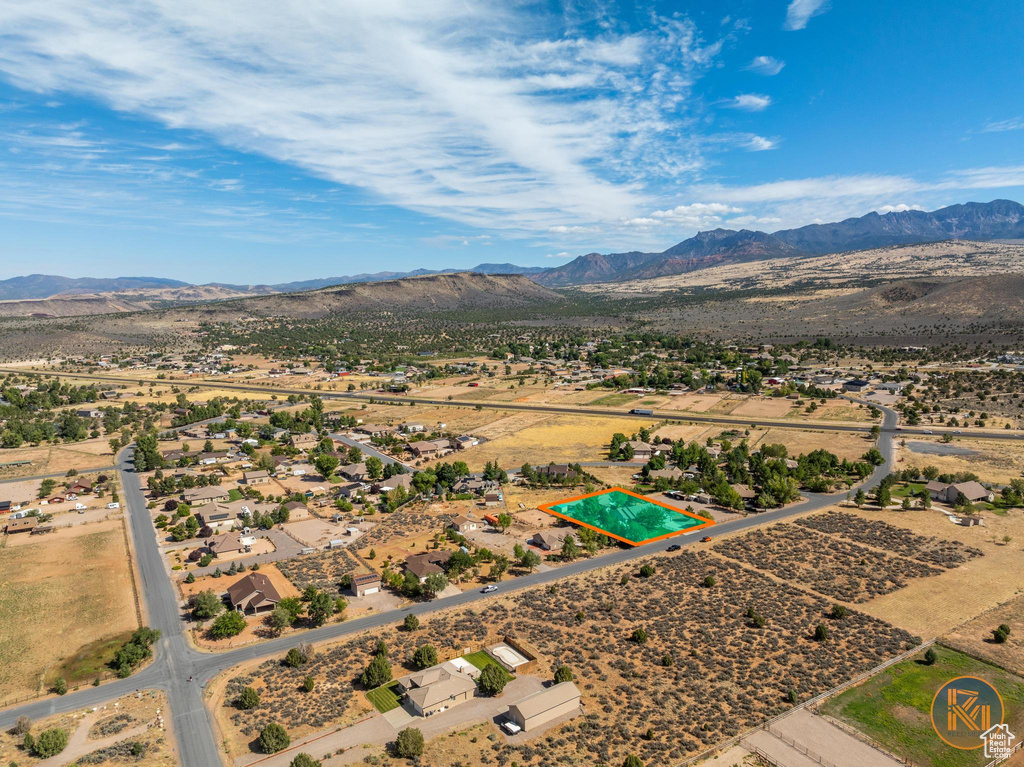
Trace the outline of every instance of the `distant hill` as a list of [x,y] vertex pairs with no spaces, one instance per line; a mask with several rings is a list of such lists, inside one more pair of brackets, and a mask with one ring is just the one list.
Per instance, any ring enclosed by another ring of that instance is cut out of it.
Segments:
[[0,281],[0,299],[7,300],[45,298],[59,294],[94,293],[111,292],[149,288],[162,288],[187,287],[189,283],[171,279],[150,277],[86,278],[69,278],[55,275],[33,274]]
[[1009,200],[996,200],[988,203],[969,203],[951,206],[933,212],[915,211],[892,212],[882,215],[873,212],[861,217],[829,224],[817,224],[768,234],[756,231],[719,229],[702,232],[664,251],[656,253],[632,252],[606,255],[595,253],[583,255],[566,264],[535,274],[534,279],[543,285],[555,287],[658,277],[681,274],[719,265],[785,257],[810,256],[899,245],[962,239],[979,241],[1024,239],[1024,206]]

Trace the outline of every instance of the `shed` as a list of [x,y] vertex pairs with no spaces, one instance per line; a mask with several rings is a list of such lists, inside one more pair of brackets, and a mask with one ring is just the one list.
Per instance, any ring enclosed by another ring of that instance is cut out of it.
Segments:
[[563,682],[528,696],[516,703],[509,706],[508,717],[524,731],[528,732],[538,728],[564,715],[580,711],[580,692],[573,682]]

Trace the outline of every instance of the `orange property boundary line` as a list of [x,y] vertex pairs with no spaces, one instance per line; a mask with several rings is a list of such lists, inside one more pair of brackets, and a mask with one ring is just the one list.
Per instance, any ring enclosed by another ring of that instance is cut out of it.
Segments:
[[[538,505],[538,509],[557,517],[601,533],[631,546],[637,546],[692,532],[715,524],[713,520],[708,520],[667,504],[619,487],[614,487],[607,489],[562,500],[549,504]],[[698,520],[702,523],[688,528],[639,541],[633,541],[554,510],[552,507],[614,492],[623,493],[648,503],[659,506],[692,519]]]

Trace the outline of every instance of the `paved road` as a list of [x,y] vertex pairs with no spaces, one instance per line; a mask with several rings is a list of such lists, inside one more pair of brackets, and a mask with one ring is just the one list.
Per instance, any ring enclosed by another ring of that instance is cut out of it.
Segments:
[[[126,509],[137,558],[141,589],[150,626],[163,632],[152,664],[130,678],[25,705],[0,712],[0,729],[12,726],[20,714],[36,719],[96,705],[139,689],[159,688],[167,692],[183,767],[209,767],[223,763],[209,714],[203,703],[201,689],[211,679],[224,670],[248,660],[282,656],[299,642],[331,640],[402,621],[407,613],[420,615],[469,604],[490,597],[476,590],[328,626],[218,654],[198,652],[186,643],[179,614],[179,600],[165,570],[153,525],[132,466],[130,448],[121,453],[119,464]],[[627,549],[617,549],[596,557],[580,560],[543,572],[536,572],[502,584],[498,593],[504,595],[594,570],[638,559],[663,551],[666,543],[658,542]],[[822,508],[839,501],[840,495],[807,494],[805,500],[788,508],[755,514],[716,525],[710,532],[717,534],[741,531]],[[886,460],[859,486],[871,491],[890,470],[893,448],[891,435],[896,423],[897,413],[885,407],[883,432],[878,446]],[[699,545],[700,534],[674,537],[673,542],[683,546]]]
[[[635,419],[635,415],[622,411],[578,405],[570,406],[487,401],[474,402],[395,395],[378,393],[338,392],[296,388],[268,388],[257,384],[223,381],[190,381],[189,386],[281,395],[294,394],[304,396],[318,395],[324,399],[367,401],[407,404],[411,403],[443,406],[480,407],[493,410],[524,411],[581,416],[591,415]],[[788,429],[862,433],[869,433],[871,426],[864,425],[805,422],[695,414],[685,411],[654,410],[651,417],[656,419],[747,427],[752,426]],[[959,433],[953,430],[921,427],[904,427],[898,432],[903,435],[944,435],[1003,440],[1024,440],[1024,432],[975,432]],[[71,374],[46,371],[46,374],[61,377],[134,384],[139,380],[88,374]],[[0,368],[0,372],[23,374],[41,372],[24,369],[12,369]],[[888,409],[880,404],[863,400],[853,400],[883,410]],[[883,430],[896,430],[896,423],[894,419],[891,424],[883,424]]]
[[385,464],[399,464],[405,466],[405,464],[393,457],[379,450],[374,446],[370,444],[361,442],[346,435],[338,433],[330,433],[330,437],[350,447],[354,447],[358,448],[363,452],[364,456],[373,456],[378,458]]

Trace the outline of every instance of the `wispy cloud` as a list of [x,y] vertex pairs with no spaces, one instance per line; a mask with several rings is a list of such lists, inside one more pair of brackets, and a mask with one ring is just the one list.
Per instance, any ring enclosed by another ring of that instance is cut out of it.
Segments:
[[804,29],[811,18],[826,11],[828,7],[827,0],[792,0],[788,7],[784,28],[791,31]]
[[778,144],[778,140],[764,137],[757,135],[751,135],[748,139],[745,146],[750,151],[767,151],[777,148]]
[[999,121],[989,122],[982,128],[982,132],[1003,132],[1020,130],[1024,130],[1024,117],[1018,117]]
[[70,92],[99,100],[120,111],[210,135],[227,147],[267,156],[333,182],[363,188],[377,201],[482,227],[520,232],[621,220],[648,206],[651,182],[686,175],[702,164],[689,125],[693,85],[721,53],[722,40],[704,41],[693,24],[684,18],[658,19],[641,32],[607,29],[589,37],[564,33],[556,16],[499,2],[448,0],[423,5],[386,0],[343,5],[314,0],[297,12],[289,3],[250,4],[241,0],[115,3],[96,8],[69,0],[32,4],[0,0],[0,23],[6,34],[0,53],[0,70],[20,88],[45,93]]
[[761,111],[772,105],[772,100],[770,96],[761,94],[740,94],[726,104],[732,108],[748,111]]
[[772,56],[762,55],[754,58],[744,69],[750,71],[766,76],[774,76],[780,73],[786,63]]

